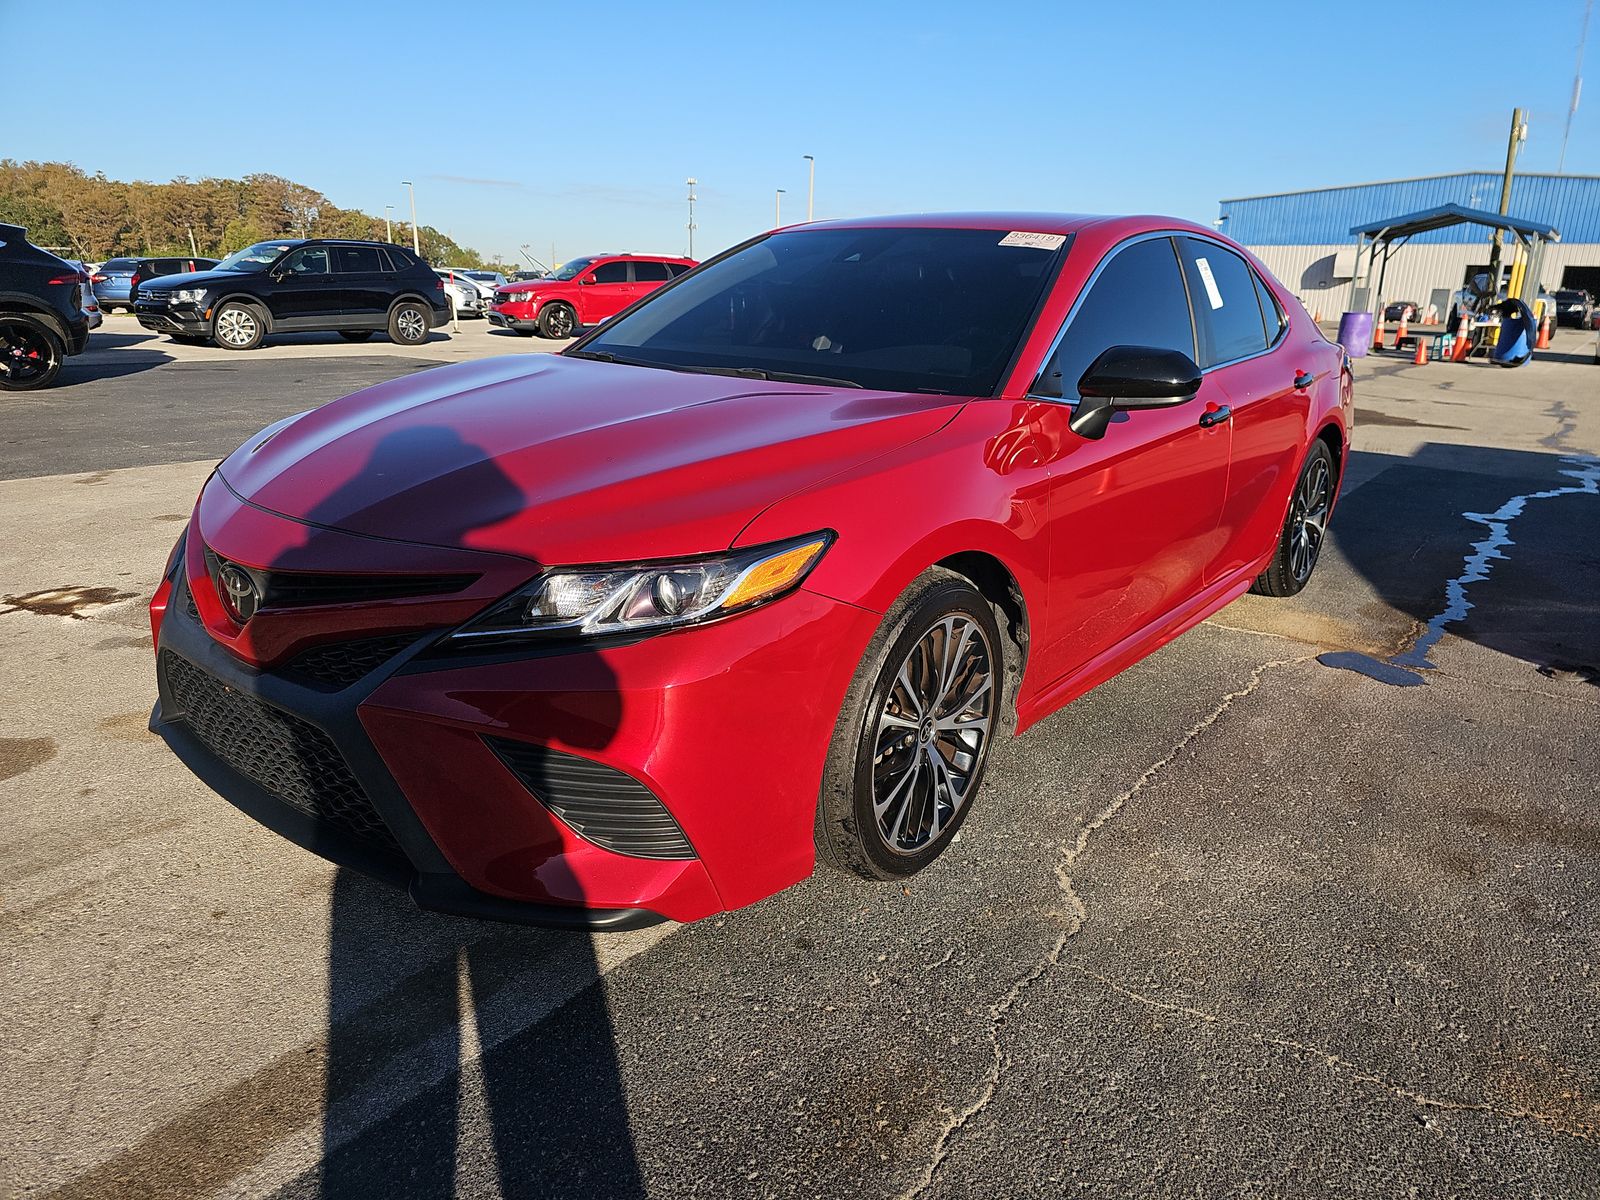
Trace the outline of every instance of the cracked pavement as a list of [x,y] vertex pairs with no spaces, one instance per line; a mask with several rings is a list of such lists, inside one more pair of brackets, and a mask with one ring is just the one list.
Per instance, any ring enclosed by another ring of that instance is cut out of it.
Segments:
[[1247,597],[999,751],[959,844],[902,888],[823,873],[753,908],[697,924],[592,938],[433,917],[272,837],[188,778],[142,727],[152,689],[143,597],[211,461],[241,437],[236,426],[417,365],[373,350],[250,366],[247,391],[217,400],[216,362],[174,346],[160,369],[129,376],[108,353],[49,403],[74,403],[75,438],[33,413],[0,438],[0,596],[0,708],[0,1015],[0,1196],[1128,1196],[1568,1196],[1600,1193],[1600,813],[1600,495],[1565,495],[1528,504],[1429,657],[1424,686],[1398,687],[1317,661],[1339,651],[1385,660],[1411,650],[1484,530],[1466,516],[1563,483],[1562,461],[1600,453],[1600,371],[1581,361],[1593,338],[1562,330],[1553,355],[1518,371],[1377,359],[1359,362],[1356,451],[1314,583],[1291,602]]

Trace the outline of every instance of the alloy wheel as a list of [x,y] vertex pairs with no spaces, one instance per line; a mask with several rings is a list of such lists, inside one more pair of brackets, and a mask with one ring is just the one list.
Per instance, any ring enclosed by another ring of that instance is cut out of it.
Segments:
[[0,321],[0,371],[11,385],[20,387],[37,379],[50,370],[54,360],[53,350],[46,336],[30,324],[19,321]]
[[227,308],[217,317],[216,338],[226,344],[235,347],[249,345],[257,336],[258,322],[248,310],[241,308]]
[[899,667],[877,719],[872,768],[873,810],[883,842],[894,854],[913,855],[939,836],[970,798],[988,748],[995,709],[994,652],[981,625],[959,612],[945,616],[919,639]]
[[1320,455],[1314,460],[1297,487],[1291,510],[1290,567],[1297,582],[1304,583],[1309,577],[1316,563],[1324,538],[1331,497],[1329,465]]
[[552,334],[557,337],[565,337],[571,334],[573,327],[573,320],[569,311],[563,307],[554,310],[551,314],[549,323]]
[[403,339],[408,342],[420,342],[426,335],[426,327],[422,314],[414,308],[408,308],[400,310],[396,317],[396,325]]

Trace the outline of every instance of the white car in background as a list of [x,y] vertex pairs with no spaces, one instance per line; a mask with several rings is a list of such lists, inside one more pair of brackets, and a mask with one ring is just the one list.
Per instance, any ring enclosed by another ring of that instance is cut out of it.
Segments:
[[436,268],[435,272],[444,282],[445,290],[451,301],[455,314],[459,317],[484,317],[487,304],[483,291],[476,282],[464,274],[445,269]]
[[465,269],[447,268],[454,271],[458,276],[464,275],[476,282],[485,293],[487,298],[492,299],[494,292],[498,287],[505,286],[508,282],[507,276],[499,272],[482,269]]
[[87,264],[78,260],[66,260],[83,273],[85,280],[82,293],[81,308],[88,320],[90,330],[99,328],[103,321],[103,316],[91,284],[88,282],[88,278],[99,269],[99,264]]

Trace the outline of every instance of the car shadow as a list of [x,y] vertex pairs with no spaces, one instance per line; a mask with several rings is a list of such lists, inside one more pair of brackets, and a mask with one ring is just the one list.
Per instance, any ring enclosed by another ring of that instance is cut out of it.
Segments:
[[[642,1193],[611,1024],[592,939],[585,933],[488,922],[419,910],[400,889],[341,866],[332,883],[329,913],[325,1090],[320,1163],[283,1187],[281,1196],[355,1197],[452,1195],[465,1173],[508,1196],[590,1195],[629,1196]],[[378,442],[363,465],[304,511],[308,543],[279,555],[278,564],[291,565],[316,544],[317,527],[338,527],[374,495],[372,480],[419,480],[406,499],[430,516],[430,543],[467,546],[474,525],[440,525],[438,513],[505,511],[531,503],[486,452],[445,426],[424,426],[389,435]],[[615,737],[624,704],[609,665],[590,650],[563,654],[563,667],[582,656],[590,688],[580,730],[563,728],[563,746],[578,753],[602,750]],[[474,804],[473,771],[506,769],[486,760],[462,765],[458,804]],[[518,849],[513,832],[493,847],[499,863]]]
[[1343,496],[1329,529],[1331,545],[1389,606],[1418,622],[1418,640],[1410,652],[1427,654],[1429,627],[1528,662],[1543,673],[1571,672],[1600,684],[1600,496],[1585,480],[1597,461],[1559,446],[1543,452],[1428,443],[1411,456],[1352,453],[1350,473],[1365,480]]

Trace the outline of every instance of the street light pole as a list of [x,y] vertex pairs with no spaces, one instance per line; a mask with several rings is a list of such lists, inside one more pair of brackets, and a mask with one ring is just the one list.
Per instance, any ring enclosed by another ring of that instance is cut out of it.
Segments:
[[815,158],[811,155],[802,155],[804,159],[808,161],[809,167],[808,197],[807,210],[807,222],[814,221],[814,194],[815,172]]
[[780,188],[776,189],[775,202],[775,227],[781,227],[782,223],[781,212],[781,197],[787,190]]
[[392,244],[393,240],[392,235],[392,220],[390,215],[393,209],[394,205],[385,205],[386,241]]
[[410,192],[411,221],[412,225],[414,253],[420,258],[420,246],[416,215],[414,185],[412,181],[402,181],[403,185],[407,186]]
[[694,254],[694,234],[696,227],[694,216],[694,206],[696,198],[695,189],[697,182],[696,178],[690,177],[685,181],[688,188],[688,221],[687,225],[688,245],[687,257],[692,259]]

